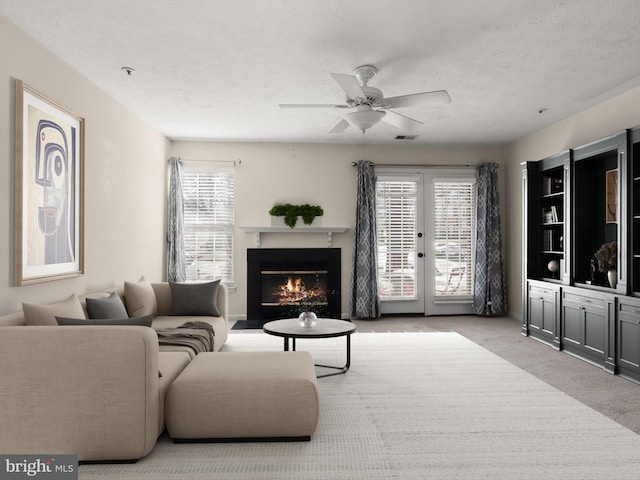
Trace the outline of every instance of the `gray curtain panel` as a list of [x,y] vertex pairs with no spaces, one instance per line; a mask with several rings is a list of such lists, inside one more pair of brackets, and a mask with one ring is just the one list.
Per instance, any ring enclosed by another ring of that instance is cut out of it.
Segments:
[[476,264],[473,308],[475,313],[481,315],[501,315],[507,313],[507,302],[504,269],[504,255],[502,247],[502,241],[497,171],[498,165],[494,163],[485,163],[480,166],[478,174],[477,191],[477,228],[476,251]]
[[176,157],[170,157],[169,162],[170,174],[167,239],[168,245],[168,280],[174,282],[184,282],[186,278],[184,247],[183,224],[184,220],[182,178],[182,167],[180,159]]
[[376,199],[375,187],[376,181],[374,165],[371,161],[360,160],[357,165],[357,190],[356,221],[350,289],[350,316],[356,318],[377,318],[380,314],[380,302],[378,294],[376,246],[376,211],[375,207]]

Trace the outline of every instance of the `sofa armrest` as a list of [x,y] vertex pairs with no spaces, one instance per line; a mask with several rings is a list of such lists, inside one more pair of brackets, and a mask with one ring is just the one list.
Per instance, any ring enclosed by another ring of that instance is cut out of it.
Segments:
[[159,435],[158,343],[156,333],[151,328],[130,326],[54,327],[25,326],[1,328],[0,337],[0,415],[0,451],[6,454],[40,454],[44,453],[77,454],[79,459],[97,461],[138,459],[148,454],[153,448]]
[[221,283],[218,290],[218,294],[217,303],[218,309],[228,326],[229,315],[228,308],[228,288],[225,284]]

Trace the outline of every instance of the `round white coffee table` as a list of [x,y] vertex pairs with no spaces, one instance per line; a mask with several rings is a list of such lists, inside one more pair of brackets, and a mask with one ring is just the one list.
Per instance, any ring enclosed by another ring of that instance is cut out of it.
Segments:
[[319,318],[314,327],[305,327],[301,326],[299,320],[297,318],[293,319],[274,320],[263,325],[263,329],[265,333],[284,338],[284,351],[289,351],[289,339],[292,339],[292,351],[296,351],[296,339],[303,338],[307,339],[320,338],[330,338],[346,336],[346,361],[345,365],[341,367],[326,365],[316,364],[316,366],[338,370],[337,372],[319,375],[318,378],[342,374],[348,371],[350,366],[351,334],[356,331],[356,325],[349,321],[323,318]]

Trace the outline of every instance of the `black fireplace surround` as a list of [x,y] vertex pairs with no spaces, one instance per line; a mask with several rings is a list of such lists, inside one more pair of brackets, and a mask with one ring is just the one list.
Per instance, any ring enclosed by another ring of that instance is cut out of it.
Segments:
[[[297,316],[301,310],[312,310],[320,317],[341,319],[341,248],[256,248],[247,250],[247,320],[272,320]],[[283,298],[286,283],[302,293],[292,293],[290,298]],[[284,285],[274,288],[278,281]]]

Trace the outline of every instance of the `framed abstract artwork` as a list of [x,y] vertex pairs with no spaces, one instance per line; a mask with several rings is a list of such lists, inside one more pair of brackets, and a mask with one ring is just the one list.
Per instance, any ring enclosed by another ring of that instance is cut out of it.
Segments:
[[16,79],[15,92],[15,265],[15,285],[23,285],[78,276],[84,274],[83,243],[84,133],[84,119],[54,103],[21,81]]

